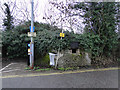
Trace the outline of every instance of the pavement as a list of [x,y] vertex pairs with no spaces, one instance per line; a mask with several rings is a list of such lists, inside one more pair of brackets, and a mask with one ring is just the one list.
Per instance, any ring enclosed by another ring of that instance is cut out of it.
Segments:
[[2,77],[12,76],[16,76],[17,74],[17,76],[28,75],[33,74],[46,73],[51,73],[60,72],[55,70],[45,71],[41,71],[29,70],[25,70],[26,67],[28,67],[27,64],[27,60],[18,60],[20,61],[16,60],[18,61],[6,61],[2,62],[2,68],[0,70],[1,74],[2,72]]
[[58,73],[56,74],[67,73],[74,73],[79,72],[77,73],[81,72],[84,72],[97,71],[114,70],[119,69],[117,67],[107,68],[99,69],[95,69],[87,68],[89,69],[84,68],[76,70],[70,71],[65,71],[67,72],[58,70],[43,71],[28,70],[25,70],[25,69],[27,66],[27,60],[21,60],[11,61],[13,60],[9,61],[8,60],[3,62],[2,63],[2,68],[0,70],[1,74],[2,72],[2,77],[9,77],[20,76],[29,75],[27,76],[31,75],[29,76],[36,74],[34,75],[39,74],[37,75],[42,74],[47,74],[45,75],[52,73],[50,74]]
[[[27,67],[27,64],[25,60],[15,60],[17,61],[13,60],[9,60],[5,59],[6,60],[2,60],[2,68],[0,70],[2,73],[2,75],[12,75],[19,74],[21,72],[24,73],[25,72],[24,68]],[[19,72],[19,73],[18,73],[18,72]]]

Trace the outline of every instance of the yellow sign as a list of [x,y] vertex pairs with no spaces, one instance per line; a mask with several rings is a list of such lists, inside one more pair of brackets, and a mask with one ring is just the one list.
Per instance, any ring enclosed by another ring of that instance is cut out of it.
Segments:
[[60,33],[60,37],[65,37],[65,34],[64,33]]
[[30,52],[30,49],[28,49],[28,52]]

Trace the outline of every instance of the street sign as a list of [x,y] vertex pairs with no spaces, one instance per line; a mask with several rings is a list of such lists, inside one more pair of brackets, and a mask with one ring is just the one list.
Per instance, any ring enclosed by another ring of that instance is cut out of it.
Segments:
[[36,37],[36,32],[28,32],[28,36],[31,37]]
[[31,55],[33,53],[29,52],[28,51],[28,55]]
[[30,55],[30,44],[28,44],[28,55]]
[[30,49],[28,49],[28,54],[30,51]]
[[30,44],[28,44],[28,47],[30,47]]
[[31,49],[33,45],[33,43],[31,41],[28,45],[28,55],[31,55],[32,53],[32,49]]
[[32,53],[28,52],[28,56],[29,55]]
[[[33,29],[33,33],[35,29],[35,28],[34,26]],[[32,32],[31,29],[31,25],[30,28],[30,32]]]
[[65,34],[64,33],[60,33],[60,37],[65,37]]

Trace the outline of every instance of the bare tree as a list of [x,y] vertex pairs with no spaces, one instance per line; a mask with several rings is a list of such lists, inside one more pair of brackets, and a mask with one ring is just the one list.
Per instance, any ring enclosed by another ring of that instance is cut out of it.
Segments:
[[[27,1],[29,0],[5,0],[7,1],[2,1],[5,2],[9,5],[11,13],[11,14],[14,18],[14,21],[15,25],[22,23],[25,21],[27,21],[31,20],[31,0]],[[37,20],[36,17],[40,16],[40,13],[38,13],[39,9],[38,7],[40,3],[40,2],[41,1],[37,0],[34,2],[34,20]],[[0,20],[4,20],[2,19],[6,16],[4,14],[5,8],[2,2],[1,1],[0,2],[0,12],[1,10]]]
[[82,11],[73,9],[73,8],[75,1],[73,0],[67,0],[63,1],[63,0],[62,1],[56,0],[50,0],[49,3],[49,8],[46,8],[45,14],[43,18],[47,21],[46,22],[52,25],[58,26],[58,27],[66,29],[70,31],[80,31],[80,33],[83,29],[83,25],[81,25],[83,20],[80,16],[82,16],[79,14],[82,14]]

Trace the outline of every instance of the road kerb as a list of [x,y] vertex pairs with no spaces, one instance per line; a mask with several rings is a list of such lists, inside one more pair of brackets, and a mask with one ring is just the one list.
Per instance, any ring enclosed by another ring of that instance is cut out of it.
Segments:
[[71,74],[74,73],[72,74],[77,73],[90,72],[99,71],[103,71],[116,70],[120,69],[120,67],[113,67],[115,68],[110,68],[96,69],[83,70],[71,71],[60,72],[54,73],[47,73],[33,74],[22,75],[18,75],[4,76],[0,76],[0,78],[11,78],[24,77],[28,77],[41,76],[55,75],[67,74]]

